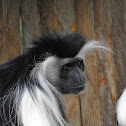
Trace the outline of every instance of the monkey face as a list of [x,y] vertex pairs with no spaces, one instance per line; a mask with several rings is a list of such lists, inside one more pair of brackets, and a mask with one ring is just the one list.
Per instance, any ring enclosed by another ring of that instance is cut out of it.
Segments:
[[50,61],[52,61],[46,66],[48,66],[46,72],[46,79],[54,86],[63,94],[77,94],[84,90],[85,84],[85,80],[83,75],[84,69],[84,64],[82,59],[80,58],[69,58],[59,59],[55,59],[54,61],[53,57]]
[[77,94],[84,90],[85,82],[84,75],[83,77],[84,68],[84,64],[82,59],[80,58],[73,58],[75,59],[70,59],[63,65],[62,66],[60,76],[61,80],[60,87],[62,93],[65,94],[69,93],[70,94]]

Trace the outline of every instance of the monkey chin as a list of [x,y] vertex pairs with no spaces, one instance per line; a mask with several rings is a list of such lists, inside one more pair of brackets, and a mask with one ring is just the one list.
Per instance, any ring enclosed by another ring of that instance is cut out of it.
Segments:
[[76,88],[72,88],[71,92],[69,93],[72,94],[79,94],[83,92],[84,90],[84,86]]

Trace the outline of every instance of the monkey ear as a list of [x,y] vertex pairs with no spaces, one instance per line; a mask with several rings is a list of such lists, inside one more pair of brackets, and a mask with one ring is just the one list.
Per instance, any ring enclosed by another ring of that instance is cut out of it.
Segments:
[[102,41],[90,40],[92,41],[88,41],[80,50],[76,56],[77,57],[82,58],[83,59],[86,55],[88,52],[97,50],[100,51],[104,51],[102,52],[108,51],[113,53],[111,49],[109,48],[107,44]]

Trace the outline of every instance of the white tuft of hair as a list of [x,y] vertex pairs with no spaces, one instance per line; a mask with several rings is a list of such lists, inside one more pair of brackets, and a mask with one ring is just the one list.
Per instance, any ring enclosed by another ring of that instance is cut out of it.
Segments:
[[119,99],[116,105],[116,113],[118,124],[120,126],[126,126],[126,88],[123,93]]
[[111,49],[109,49],[105,43],[100,41],[92,40],[90,41],[89,41],[83,46],[79,52],[76,57],[78,57],[83,59],[88,52],[100,49],[102,51],[106,50],[112,52]]
[[[22,99],[20,105],[20,110],[21,118],[23,126],[50,126],[49,122],[46,116],[45,110],[44,109],[44,105],[42,103],[40,104],[37,103],[37,99],[34,98],[36,97],[32,97],[28,89],[27,88],[26,86],[25,88],[22,95]],[[33,89],[36,90],[38,89]],[[35,88],[37,88],[36,86]],[[39,93],[38,91],[37,93]]]
[[[30,76],[30,80],[32,79],[33,82],[28,82],[23,88],[22,94],[21,92],[20,94],[20,89],[18,89],[16,95],[16,99],[15,103],[17,107],[16,110],[17,110],[18,120],[19,121],[18,124],[22,124],[24,126],[59,126],[57,125],[65,126],[63,125],[68,126],[68,125],[67,121],[63,118],[58,103],[57,98],[60,97],[60,94],[53,85],[51,85],[49,81],[46,78],[46,74],[45,76],[46,68],[49,66],[46,64],[54,62],[57,59],[54,57],[49,57],[42,63],[37,63],[36,65],[31,72]],[[53,92],[55,92],[56,96],[55,96]],[[21,94],[21,96],[18,95]],[[38,85],[40,86],[37,86]]]

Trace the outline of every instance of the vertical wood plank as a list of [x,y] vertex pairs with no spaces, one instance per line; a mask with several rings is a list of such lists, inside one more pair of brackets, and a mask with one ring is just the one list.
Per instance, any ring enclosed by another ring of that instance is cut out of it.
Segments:
[[81,119],[80,104],[80,99],[78,95],[68,95],[64,97],[65,101],[65,110],[69,123],[70,121],[70,126],[81,126]]
[[19,32],[21,32],[22,48],[22,53],[24,52],[26,48],[28,48],[32,46],[31,44],[34,39],[36,39],[34,40],[38,39],[38,36],[39,38],[42,34],[40,30],[41,30],[40,17],[38,10],[37,1],[35,0],[20,0],[20,26],[22,31]]
[[[117,100],[117,96],[118,96],[117,90],[118,74],[117,70],[115,65],[113,56],[115,56],[111,53],[107,52],[105,53],[107,54],[103,55],[103,58],[101,58],[101,62],[104,68],[105,79],[105,83],[107,88],[107,91],[106,88],[102,89],[103,90],[99,89],[100,92],[101,108],[103,110],[102,113],[104,119],[103,121],[104,125],[111,125],[115,126],[116,125],[115,120],[115,104]],[[97,11],[99,13],[99,17],[98,18],[96,13],[96,17],[95,21],[96,23],[99,22],[99,24],[97,24],[99,28],[100,29],[95,29],[96,34],[96,38],[99,38],[103,40],[113,49],[114,41],[112,41],[112,15],[113,17],[112,11],[113,5],[113,1],[111,1],[111,2],[107,0],[108,1],[101,0],[103,1],[95,1],[94,3],[94,7]],[[105,93],[107,94],[104,94]]]
[[[82,123],[85,126],[106,126],[110,125],[115,126],[115,103],[117,100],[117,88],[116,90],[118,79],[118,73],[115,64],[114,59],[112,54],[107,52],[105,55],[101,53],[97,53],[93,52],[87,56],[85,60],[86,64],[85,63],[86,68],[85,75],[87,79],[86,89],[85,89],[84,93],[80,96],[81,102]],[[102,1],[94,0],[96,1],[88,0],[79,0],[81,1],[76,3],[76,23],[77,29],[83,33],[89,39],[104,40],[112,48],[114,44],[112,40],[112,17],[113,17],[111,8],[113,8],[112,3],[112,2],[108,1],[100,0]]]
[[76,27],[76,31],[77,31],[81,32],[84,36],[85,37],[88,39],[94,39],[94,24],[93,13],[94,15],[93,10],[93,1],[91,0],[79,0],[79,2],[77,1],[75,1],[75,15],[76,19],[75,17]]
[[20,42],[19,25],[19,2],[16,0],[1,0],[0,3],[0,58],[1,56],[0,61],[2,63],[6,61],[19,54],[20,54]]
[[[100,62],[96,60],[96,55],[94,52],[93,54],[87,57],[85,63],[86,70],[85,71],[85,75],[88,80],[86,80],[86,87],[83,94],[82,93],[80,97],[81,101],[81,105],[82,121],[82,125],[85,126],[90,126],[92,125],[97,126],[101,126],[103,125],[101,113],[100,102],[98,92],[97,80],[98,80],[97,76],[98,76],[97,68],[97,64]],[[76,21],[77,29],[81,31],[88,39],[94,39],[94,26],[93,5],[93,1],[91,0],[84,0],[86,1],[80,0],[80,2],[77,2],[76,5],[76,15],[77,19]]]
[[[85,60],[85,68],[86,66],[85,75],[87,79],[86,82],[86,87],[83,94],[82,93],[80,97],[81,101],[81,107],[82,121],[82,125],[85,126],[102,126],[103,124],[103,120],[101,112],[100,101],[98,91],[98,83],[97,85],[98,79],[98,74],[99,76],[101,71],[98,72],[98,65],[100,65],[99,61],[97,58],[97,57],[96,53],[92,53],[92,54],[88,56]],[[76,9],[76,23],[77,29],[83,33],[87,38],[88,39],[94,39],[95,36],[94,31],[94,18],[93,5],[93,1],[91,0],[84,0],[86,1],[80,0],[80,2],[77,2],[75,7]]]
[[118,81],[117,89],[120,97],[120,95],[121,95],[123,91],[126,86],[126,76],[125,78],[126,72],[126,59],[125,61],[126,53],[125,51],[126,47],[126,36],[125,38],[126,34],[126,0],[118,1],[119,0],[114,0],[112,4],[113,7],[112,12],[112,35],[113,45],[114,55],[114,59],[116,66],[117,69],[119,74]]

